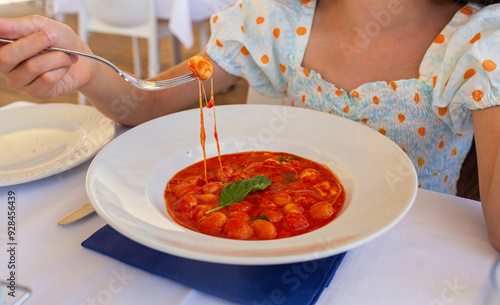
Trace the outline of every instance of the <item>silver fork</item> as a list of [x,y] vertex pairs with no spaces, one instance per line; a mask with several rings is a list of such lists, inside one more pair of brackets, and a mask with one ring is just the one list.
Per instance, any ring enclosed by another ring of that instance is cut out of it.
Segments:
[[[49,47],[45,50],[54,51],[58,51],[66,53],[75,55],[82,56],[96,60],[107,65],[122,77],[126,81],[132,85],[140,89],[148,91],[155,91],[167,89],[175,87],[192,81],[197,79],[193,73],[188,74],[178,77],[160,81],[152,81],[142,80],[130,75],[125,72],[121,70],[109,61],[99,56],[73,50],[56,47]],[[11,43],[15,40],[4,39],[0,38],[0,42],[5,43]]]

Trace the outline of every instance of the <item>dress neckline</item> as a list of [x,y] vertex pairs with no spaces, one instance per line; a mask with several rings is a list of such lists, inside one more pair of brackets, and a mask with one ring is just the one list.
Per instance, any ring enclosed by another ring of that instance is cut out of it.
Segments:
[[[321,74],[313,70],[309,70],[310,75],[325,84],[331,86],[333,90],[343,92],[343,94],[353,95],[383,87],[390,87],[395,85],[404,87],[413,86],[419,86],[423,89],[433,85],[433,73],[437,67],[425,67],[426,59],[432,56],[442,56],[448,44],[448,40],[440,41],[441,37],[445,37],[454,32],[456,28],[472,15],[482,8],[480,4],[468,3],[455,13],[449,22],[445,25],[436,38],[429,46],[424,54],[419,66],[418,78],[401,79],[390,81],[372,81],[361,84],[348,92],[342,88],[337,87],[334,83],[327,82],[321,76]],[[293,58],[295,58],[294,66],[301,70],[307,70],[302,65],[303,60],[309,39],[317,3],[317,0],[312,0],[311,5],[306,9],[312,9],[313,14],[302,14],[301,22],[308,25],[309,30],[300,41],[306,44],[297,42]],[[309,16],[311,16],[308,21],[304,20]]]

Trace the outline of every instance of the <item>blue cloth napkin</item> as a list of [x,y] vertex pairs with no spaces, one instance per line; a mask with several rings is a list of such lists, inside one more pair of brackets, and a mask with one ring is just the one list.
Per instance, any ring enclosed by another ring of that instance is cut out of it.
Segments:
[[114,258],[118,260],[151,273],[165,277],[184,284],[193,288],[239,304],[314,304],[324,289],[329,285],[346,253],[313,261],[290,264],[257,266],[248,266],[210,263],[173,256],[144,246],[129,239],[110,227],[106,225],[83,242],[82,246]]

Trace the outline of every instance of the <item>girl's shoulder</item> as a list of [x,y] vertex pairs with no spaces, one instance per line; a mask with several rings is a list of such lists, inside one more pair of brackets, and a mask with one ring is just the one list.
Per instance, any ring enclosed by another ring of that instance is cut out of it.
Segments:
[[473,4],[468,4],[458,11],[455,17],[436,39],[428,51],[421,65],[421,80],[432,85],[433,104],[437,113],[441,113],[440,117],[458,132],[462,134],[462,130],[471,129],[470,110],[482,109],[495,106],[500,104],[500,4],[484,6]]
[[301,5],[310,3],[311,2],[316,2],[312,0],[238,0],[233,6],[243,10],[262,7],[264,6],[269,8],[270,7],[276,7],[282,10],[292,9],[299,8]]
[[235,4],[234,8],[239,8],[243,12],[243,16],[248,16],[258,12],[262,16],[275,16],[280,15],[293,17],[292,16],[299,13],[304,4],[308,4],[316,1],[289,0],[240,0]]
[[316,0],[239,0],[230,8],[213,16],[211,22],[211,37],[207,46],[207,55],[228,73],[242,77],[255,89],[260,93],[269,92],[269,95],[282,94],[285,90],[286,81],[284,75],[295,52],[302,52],[305,47],[313,17]]
[[[499,13],[500,15],[500,3],[498,3],[487,5],[483,5],[475,3],[469,3],[465,6],[464,7],[465,13],[468,13],[472,15],[479,15],[496,14],[497,17]],[[468,8],[472,9],[472,11],[471,12]]]
[[500,29],[500,3],[485,6],[473,3],[469,3],[461,9],[459,10],[459,14],[463,15],[464,22],[462,25],[466,27],[482,28],[489,29]]
[[428,83],[436,79],[437,73],[445,74],[447,75],[441,75],[441,79],[447,79],[458,62],[472,61],[477,55],[484,56],[490,46],[497,48],[500,44],[500,4],[485,6],[470,3],[460,9],[452,19],[435,39],[428,49],[421,64],[420,71],[421,79]]

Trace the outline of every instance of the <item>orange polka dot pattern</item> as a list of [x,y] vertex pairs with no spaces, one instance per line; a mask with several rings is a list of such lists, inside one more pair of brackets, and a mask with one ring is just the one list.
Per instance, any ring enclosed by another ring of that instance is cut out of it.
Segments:
[[473,131],[469,111],[499,104],[500,97],[492,92],[500,92],[500,24],[500,10],[469,4],[458,11],[448,25],[436,36],[425,54],[415,78],[399,80],[377,81],[360,85],[352,90],[346,90],[323,80],[321,75],[326,75],[328,71],[316,71],[301,65],[310,32],[316,0],[277,1],[259,0],[240,0],[239,4],[213,17],[211,24],[212,35],[207,50],[211,58],[227,72],[244,78],[258,91],[270,97],[286,96],[290,106],[314,109],[353,120],[365,125],[392,139],[411,159],[417,171],[420,187],[453,195],[462,162],[470,147]]

